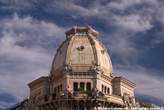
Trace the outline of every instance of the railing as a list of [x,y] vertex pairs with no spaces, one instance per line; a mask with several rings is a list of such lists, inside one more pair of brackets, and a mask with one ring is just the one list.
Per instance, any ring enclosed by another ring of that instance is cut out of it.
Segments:
[[75,99],[79,100],[83,99],[86,100],[84,99],[89,100],[104,100],[111,103],[116,103],[122,105],[124,105],[124,103],[121,96],[109,95],[102,94],[101,92],[95,93],[95,95],[93,91],[76,91],[72,93],[71,92],[67,92],[63,93],[65,92],[62,93],[62,92],[58,94],[52,94],[48,96],[45,96],[43,99],[44,104],[46,102],[52,101],[55,100],[53,101],[60,100],[77,100]]

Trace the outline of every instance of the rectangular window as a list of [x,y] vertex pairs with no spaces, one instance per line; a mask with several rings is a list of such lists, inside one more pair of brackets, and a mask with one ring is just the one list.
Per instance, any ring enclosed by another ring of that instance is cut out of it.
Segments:
[[91,91],[91,83],[89,81],[86,86],[88,87],[86,87],[87,91]]
[[75,82],[73,84],[73,90],[76,91],[78,90],[78,84],[79,83]]
[[85,86],[84,82],[81,82],[80,85],[80,90],[83,91],[85,90]]

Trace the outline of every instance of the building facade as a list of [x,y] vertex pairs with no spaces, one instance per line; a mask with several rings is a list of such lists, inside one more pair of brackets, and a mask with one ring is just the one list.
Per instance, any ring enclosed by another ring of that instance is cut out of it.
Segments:
[[99,33],[90,27],[74,27],[66,32],[66,38],[57,50],[56,54],[52,63],[52,67],[50,71],[50,75],[41,77],[35,80],[28,84],[30,91],[30,95],[28,99],[27,103],[25,107],[18,110],[92,110],[96,109],[97,110],[102,108],[121,107],[135,107],[136,105],[134,93],[135,84],[127,79],[123,77],[115,76],[112,71],[112,63],[108,52],[104,45],[98,39]]

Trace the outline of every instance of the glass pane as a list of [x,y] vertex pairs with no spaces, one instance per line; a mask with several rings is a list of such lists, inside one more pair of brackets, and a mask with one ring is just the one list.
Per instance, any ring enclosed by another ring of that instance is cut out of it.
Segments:
[[91,89],[91,83],[88,82],[87,85],[86,89],[87,87],[87,91],[90,91]]
[[80,84],[80,90],[83,91],[84,91],[85,85],[82,81]]
[[73,90],[76,91],[78,90],[78,84],[79,83],[75,82],[73,84]]

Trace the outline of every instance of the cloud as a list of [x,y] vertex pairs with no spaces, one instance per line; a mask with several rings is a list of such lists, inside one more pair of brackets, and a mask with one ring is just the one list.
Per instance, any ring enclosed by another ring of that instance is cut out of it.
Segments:
[[[16,12],[32,10],[27,14],[36,16],[36,9],[39,10],[39,14],[43,12],[47,14],[46,16],[48,21],[52,16],[53,20],[57,16],[61,14],[61,19],[60,23],[64,26],[68,22],[74,21],[75,24],[81,24],[75,20],[79,18],[81,22],[86,22],[94,25],[99,28],[98,21],[102,22],[99,27],[104,26],[108,32],[104,32],[105,36],[103,40],[108,48],[110,48],[111,52],[116,59],[112,58],[113,61],[120,59],[124,63],[124,68],[116,68],[120,73],[133,80],[137,83],[137,93],[152,95],[156,95],[159,99],[161,95],[157,92],[159,91],[163,94],[163,88],[160,88],[162,83],[163,83],[162,79],[152,75],[150,70],[143,67],[139,67],[135,65],[140,57],[142,52],[145,52],[144,47],[140,49],[136,47],[137,42],[131,39],[136,38],[136,34],[141,33],[145,33],[155,28],[154,22],[159,22],[160,25],[164,26],[163,16],[163,2],[159,0],[110,0],[110,2],[103,3],[100,1],[96,0],[91,3],[86,7],[82,6],[82,4],[78,3],[73,0],[55,1],[49,0],[45,1],[31,0],[14,0],[14,4],[10,0],[0,0],[0,4],[6,4],[2,6],[1,5],[0,10],[13,10],[10,12]],[[23,97],[27,95],[28,88],[27,88],[26,84],[39,76],[48,74],[53,55],[54,55],[56,48],[59,44],[64,38],[64,33],[67,27],[63,27],[59,26],[55,23],[42,20],[37,20],[30,16],[19,17],[16,13],[12,18],[1,19],[0,24],[0,72],[1,70],[0,79],[0,91],[3,92],[9,91],[17,96],[19,100]],[[155,39],[152,45],[163,42],[163,30],[161,30],[160,35],[152,36],[156,38]],[[69,17],[68,21],[62,20]],[[18,88],[24,88],[20,91],[18,91]],[[84,17],[85,21],[81,21]],[[158,74],[160,72],[154,71]],[[43,14],[41,17],[45,17]],[[69,18],[70,15],[73,18]],[[115,63],[114,66],[115,69]]]
[[149,17],[142,17],[141,15],[133,14],[132,15],[122,16],[116,16],[115,18],[116,22],[116,26],[117,24],[119,29],[120,27],[124,30],[125,28],[125,31],[132,31],[136,32],[145,31],[151,29],[153,27],[150,21],[151,21],[151,18]]
[[[115,70],[114,72],[118,75],[120,75],[126,78],[127,78],[135,83],[136,83],[136,88],[135,90],[136,94],[140,94],[149,96],[154,97],[160,99],[164,101],[164,94],[160,94],[164,92],[163,84],[164,82],[163,78],[157,75],[161,71],[155,70],[151,70],[153,69],[143,67],[138,65],[127,66],[123,65],[115,65]],[[163,72],[162,70],[161,72]]]
[[59,26],[54,23],[51,22],[39,21],[29,16],[24,17],[20,17],[16,14],[11,18],[1,19],[0,24],[0,72],[1,70],[0,79],[0,93],[2,93],[7,92],[7,93],[15,95],[17,98],[17,100],[20,100],[27,96],[28,96],[28,89],[27,84],[31,81],[37,78],[42,75],[48,75],[50,70],[51,64],[51,63],[55,50],[52,52],[51,48],[55,49],[58,44],[60,43],[64,36],[65,28]]
[[154,5],[158,4],[158,0],[114,0],[108,4],[108,6],[114,9],[123,10],[124,10],[130,7],[137,5],[141,5],[145,4]]
[[[60,14],[73,16],[72,17],[75,19],[78,18],[86,18],[84,19],[91,18],[97,18],[107,23],[105,24],[114,25],[120,25],[117,27],[127,30],[132,31],[130,30],[137,31],[145,31],[151,28],[152,26],[151,21],[150,21],[153,16],[154,12],[156,12],[156,7],[157,9],[159,5],[158,0],[111,0],[110,2],[106,2],[104,5],[102,2],[98,1],[97,0],[87,4],[90,4],[86,7],[83,6],[76,1],[72,0],[64,1],[66,0],[56,1],[49,1],[51,0],[45,1],[30,1],[32,0],[27,1],[25,1],[29,3],[25,3],[20,0],[16,0],[14,3],[20,5],[18,6],[23,7],[19,10],[24,10],[26,9],[25,6],[19,4],[27,4],[31,6],[32,7],[31,9],[35,10],[39,6],[44,4],[43,8],[42,6],[42,11],[47,13],[51,15],[59,14],[59,10],[60,12]],[[140,6],[145,5],[149,5],[145,8],[141,8],[140,10],[133,10],[135,9],[135,5],[139,5]],[[125,10],[130,7],[134,7],[133,9]],[[8,2],[6,4],[10,4],[12,7],[12,3]],[[5,6],[7,7],[9,5]],[[118,11],[113,11],[116,10]]]
[[[4,19],[1,21],[2,29],[3,30],[2,34],[12,34],[12,36],[17,36],[18,39],[24,41],[22,40],[26,41],[25,40],[29,42],[34,44],[33,40],[35,39],[36,40],[35,43],[37,46],[39,44],[43,45],[45,43],[52,43],[52,41],[51,40],[55,38],[60,40],[63,39],[64,35],[64,33],[65,29],[59,26],[58,26],[54,23],[44,21],[40,21],[35,19],[31,19],[33,18],[29,16],[23,17],[21,20],[16,13],[15,15],[14,13],[13,19]],[[43,37],[44,36],[46,37]]]
[[115,9],[123,10],[130,6],[141,3],[143,1],[141,0],[132,0],[134,1],[130,0],[116,0],[118,1],[114,1],[108,4],[110,5],[107,6],[111,7]]
[[[134,41],[131,39],[135,39],[137,36],[138,38],[137,33],[146,32],[154,27],[152,23],[151,22],[151,18],[147,17],[146,17],[139,15],[134,14],[134,15],[119,16],[115,16],[115,22],[113,22],[113,26],[114,24],[116,28],[117,29],[112,31],[114,32],[109,33],[105,33],[105,38],[106,44],[111,51],[114,55],[115,57],[116,55],[118,60],[119,58],[124,64],[135,63],[137,63],[136,62],[142,53],[146,52],[145,49],[146,48],[139,48],[135,45],[139,45]],[[152,47],[147,47],[150,48]],[[107,36],[109,37],[106,37]]]
[[0,43],[1,43],[0,47],[1,45],[0,52],[1,50],[0,55],[2,56],[9,57],[15,59],[19,59],[30,62],[40,62],[40,59],[49,61],[49,58],[46,57],[48,57],[46,52],[43,52],[45,51],[41,48],[31,48],[23,47],[16,45],[16,41],[17,39],[13,37],[5,35],[2,39],[1,37],[1,41]]
[[34,1],[30,0],[26,1],[28,0],[0,0],[1,7],[0,8],[2,10],[7,10],[5,11],[9,10],[18,11],[30,9],[34,8]]
[[111,57],[116,57],[116,59],[121,61],[124,64],[132,64],[136,62],[138,57],[142,52],[142,51],[134,46],[135,42],[133,42],[128,38],[133,36],[133,33],[130,33],[119,31],[116,32],[113,32],[115,33],[105,35],[105,36],[109,36],[110,37],[106,37],[104,38],[106,42],[105,43],[106,46],[108,47],[109,51],[112,55]]
[[15,103],[9,102],[0,101],[0,110],[2,109],[3,110],[10,106],[11,106]]

